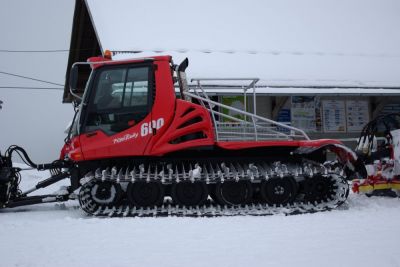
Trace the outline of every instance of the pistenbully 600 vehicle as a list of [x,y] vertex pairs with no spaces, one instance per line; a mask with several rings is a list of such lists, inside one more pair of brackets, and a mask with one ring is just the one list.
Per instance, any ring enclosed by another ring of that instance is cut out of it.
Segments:
[[[299,129],[264,118],[251,113],[212,101],[200,84],[189,89],[185,73],[188,63],[187,58],[179,66],[174,65],[170,56],[155,56],[155,57],[119,61],[103,57],[94,57],[85,62],[75,63],[71,70],[71,93],[75,92],[79,65],[88,64],[93,69],[79,104],[59,159],[49,164],[34,164],[23,149],[17,146],[11,146],[0,159],[0,207],[7,208],[49,202],[66,201],[74,195],[78,195],[81,208],[88,214],[99,216],[197,216],[295,214],[334,209],[346,201],[349,190],[348,184],[345,180],[345,170],[352,170],[357,156],[336,140],[310,140],[306,133]],[[39,170],[50,170],[51,177],[39,183],[32,189],[22,193],[19,187],[21,169],[12,166],[12,155],[19,154],[28,165]],[[28,196],[34,191],[59,181],[68,177],[72,184],[63,192],[51,195]],[[327,150],[337,155],[337,160],[326,161]],[[174,82],[179,83],[180,97],[176,97]],[[235,112],[241,116],[227,115],[222,109]]]

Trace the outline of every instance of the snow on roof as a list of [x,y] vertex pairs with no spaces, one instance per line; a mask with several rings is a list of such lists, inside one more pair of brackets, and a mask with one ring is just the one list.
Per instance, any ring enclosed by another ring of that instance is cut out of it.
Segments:
[[259,85],[284,84],[296,85],[387,86],[400,87],[400,36],[395,25],[400,25],[400,17],[397,12],[400,8],[400,2],[387,0],[377,1],[371,0],[329,1],[311,0],[304,1],[290,0],[273,1],[259,0],[240,1],[236,0],[212,0],[192,1],[176,0],[164,1],[160,0],[142,1],[120,0],[107,5],[102,1],[86,0],[102,48],[114,51],[136,51],[136,54],[117,54],[114,58],[140,57],[164,54],[172,55],[176,64],[188,56],[190,63],[187,73],[189,78],[200,77],[260,77]]
[[[278,87],[262,87],[260,88],[256,88],[256,94],[259,95],[284,96],[289,95],[297,95],[302,96],[309,95],[316,96],[314,95],[327,96],[341,96],[345,95],[350,96],[396,96],[400,95],[400,89],[386,89],[380,88],[376,89],[364,88],[331,88],[327,89],[323,88],[302,88],[284,87],[286,88]],[[229,88],[224,89],[214,88],[207,88],[207,93],[213,95],[211,94],[220,95],[243,95],[244,92],[243,89]],[[251,95],[254,91],[251,89],[247,90],[247,95]],[[176,89],[177,93],[180,90]]]

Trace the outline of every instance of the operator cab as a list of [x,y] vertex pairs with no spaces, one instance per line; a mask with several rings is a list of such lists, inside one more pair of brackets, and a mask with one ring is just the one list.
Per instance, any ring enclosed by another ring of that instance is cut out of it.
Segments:
[[[146,117],[153,116],[152,111],[156,97],[156,72],[159,81],[157,85],[159,91],[158,95],[162,104],[168,106],[167,110],[174,107],[176,97],[174,91],[174,83],[179,81],[181,95],[183,99],[183,91],[188,89],[184,71],[188,65],[187,58],[179,65],[174,65],[170,56],[157,56],[150,58],[146,58],[122,60],[112,60],[110,52],[106,50],[103,57],[90,57],[87,62],[77,62],[73,64],[70,74],[70,94],[76,98],[76,114],[66,140],[81,134],[93,135],[91,134],[100,131],[108,137],[122,132],[144,121]],[[90,66],[92,70],[84,91],[78,88],[78,67],[83,65]],[[173,114],[161,108],[153,115],[157,117]],[[173,77],[176,71],[178,77]],[[79,95],[83,91],[83,98]]]
[[103,131],[106,135],[112,135],[127,129],[143,120],[148,115],[151,110],[154,91],[154,77],[152,64],[146,63],[142,64],[120,65],[107,65],[95,70],[92,85],[84,100],[87,105],[87,115],[82,119],[82,133],[87,133],[99,130]]

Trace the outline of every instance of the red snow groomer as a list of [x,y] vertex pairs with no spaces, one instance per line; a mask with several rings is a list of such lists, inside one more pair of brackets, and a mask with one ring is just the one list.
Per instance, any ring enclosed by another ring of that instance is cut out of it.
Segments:
[[[199,216],[293,214],[331,210],[344,203],[349,193],[349,188],[345,175],[347,168],[354,170],[356,154],[336,140],[311,140],[304,131],[248,112],[244,109],[236,108],[213,101],[198,78],[196,85],[189,87],[185,76],[188,60],[184,60],[179,66],[173,64],[171,56],[154,56],[156,57],[122,60],[101,57],[90,58],[87,62],[78,62],[73,65],[70,78],[71,94],[75,95],[78,78],[78,66],[91,66],[91,72],[83,96],[77,96],[76,112],[59,159],[49,164],[34,164],[22,147],[12,146],[0,158],[0,209],[49,202],[66,201],[77,196],[82,209],[89,214],[97,216]],[[28,190],[22,191],[19,186],[21,169],[12,166],[12,157],[19,154],[29,166],[39,170],[50,170],[52,176]],[[34,195],[30,193],[66,178],[70,178],[71,184],[68,188],[49,195]],[[247,79],[250,83],[244,87],[244,91],[254,88],[258,79]],[[326,161],[326,154],[331,150],[338,160]],[[254,111],[256,103],[254,92],[253,97]],[[175,94],[176,83],[179,95]]]
[[364,179],[357,179],[353,180],[352,190],[357,193],[363,193],[369,196],[375,195],[384,196],[400,196],[400,113],[392,113],[394,114],[382,115],[369,122],[363,129],[356,148],[356,152],[358,156],[358,160],[364,163],[365,169],[363,176]]

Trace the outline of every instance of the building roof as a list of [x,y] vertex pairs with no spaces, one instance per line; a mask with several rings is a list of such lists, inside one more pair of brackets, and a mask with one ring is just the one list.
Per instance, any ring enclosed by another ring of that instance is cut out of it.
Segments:
[[[331,87],[327,88],[315,87],[273,87],[259,87],[255,89],[257,95],[272,96],[287,96],[291,95],[302,96],[313,96],[317,95],[322,96],[400,96],[400,89],[392,88],[370,88],[366,87],[362,88],[355,88]],[[207,88],[207,93],[211,95],[243,95],[243,89],[235,88]],[[251,95],[253,91],[252,89],[248,89],[246,94]],[[176,90],[177,92],[180,90]]]
[[119,59],[131,57],[146,57],[163,54],[172,55],[176,64],[188,56],[191,62],[187,72],[188,78],[203,77],[260,77],[258,85],[299,86],[392,87],[400,87],[400,38],[394,25],[400,25],[400,18],[396,12],[400,7],[400,2],[385,0],[381,1],[367,0],[334,1],[309,0],[305,1],[289,0],[274,1],[258,0],[241,1],[237,0],[209,0],[195,1],[175,0],[165,1],[161,0],[145,1],[117,0],[110,4],[94,0],[86,0],[86,6],[89,12],[100,50],[108,49],[116,52],[114,58]]

